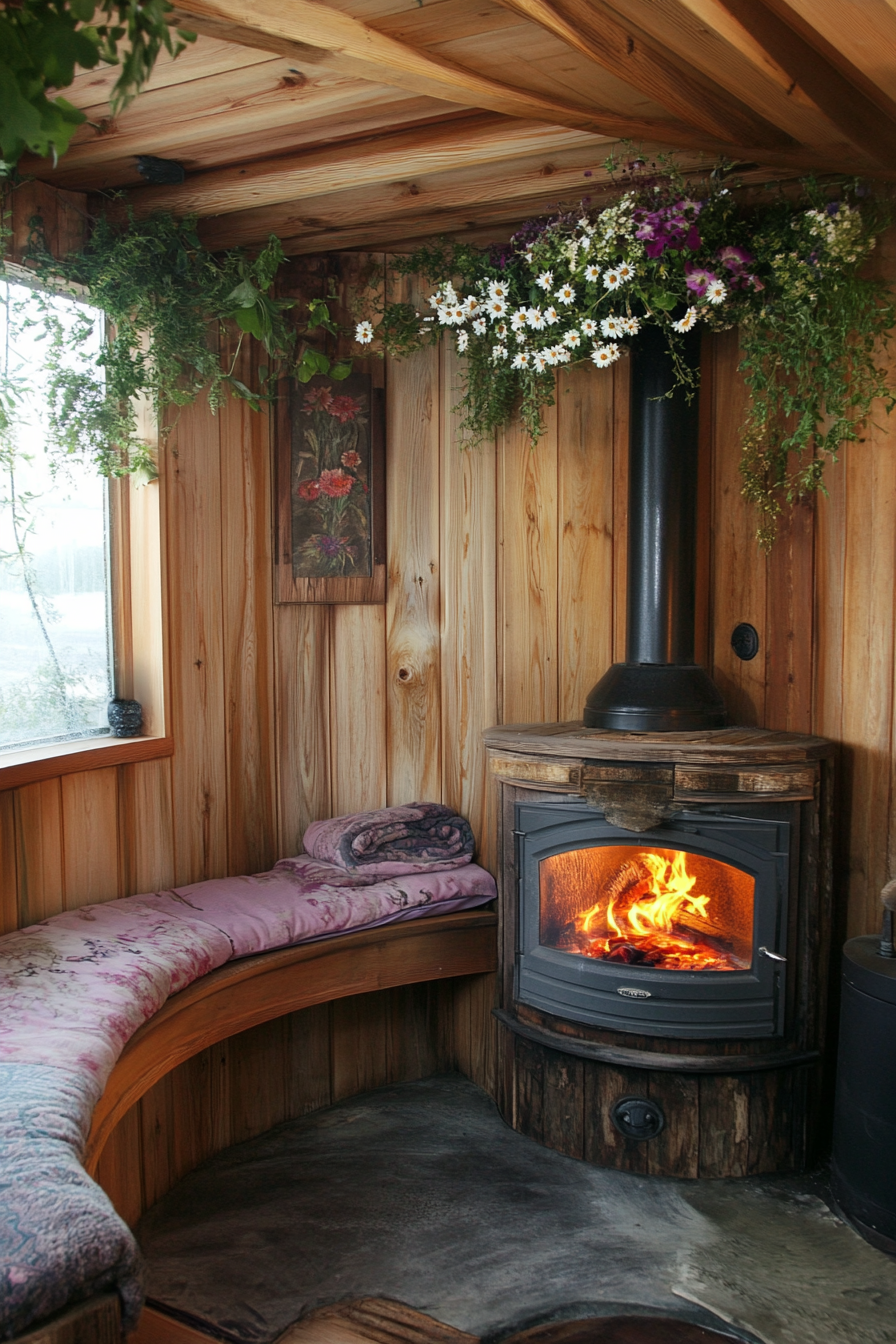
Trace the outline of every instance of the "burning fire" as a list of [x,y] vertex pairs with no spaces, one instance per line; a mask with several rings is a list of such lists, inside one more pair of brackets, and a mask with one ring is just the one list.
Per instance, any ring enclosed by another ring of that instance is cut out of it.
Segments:
[[596,904],[575,918],[574,925],[582,951],[588,956],[613,961],[672,969],[695,970],[739,970],[739,961],[706,939],[713,926],[709,912],[710,896],[693,892],[697,879],[687,871],[687,853],[675,850],[671,859],[659,853],[641,852],[622,866]]

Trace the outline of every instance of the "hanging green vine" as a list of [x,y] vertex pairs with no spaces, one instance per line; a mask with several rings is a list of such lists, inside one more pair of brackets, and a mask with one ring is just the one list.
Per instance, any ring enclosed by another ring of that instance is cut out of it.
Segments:
[[[277,378],[288,371],[305,383],[318,372],[337,380],[347,377],[353,365],[334,354],[339,330],[330,313],[334,293],[304,305],[274,296],[275,279],[284,258],[279,240],[274,236],[254,258],[237,251],[214,255],[204,248],[196,232],[196,221],[162,214],[116,227],[102,218],[95,225],[87,246],[59,260],[50,253],[38,218],[34,222],[26,259],[30,272],[47,287],[41,303],[48,381],[48,451],[59,459],[74,457],[93,462],[103,475],[153,470],[151,449],[141,440],[136,414],[140,397],[153,404],[163,435],[170,429],[164,410],[190,404],[204,389],[214,412],[227,392],[244,399],[257,411],[275,395]],[[80,357],[94,339],[92,316],[63,322],[54,307],[53,293],[60,288],[81,294],[106,315],[105,333],[98,358]],[[246,337],[260,342],[269,358],[258,366],[258,385],[251,388],[235,374],[240,349]],[[219,353],[227,322],[235,323],[241,334],[235,349],[223,360]]]
[[[162,425],[165,407],[189,405],[204,388],[214,411],[227,389],[259,408],[269,380],[290,358],[296,342],[295,330],[284,316],[293,303],[275,298],[271,288],[284,255],[275,237],[252,260],[237,251],[215,257],[200,244],[193,219],[159,215],[118,228],[102,219],[96,223],[87,246],[58,260],[50,253],[37,220],[25,258],[31,270],[48,288],[42,307],[47,343],[49,452],[92,461],[102,473],[116,475],[148,467],[147,450],[138,433],[136,400],[142,396],[155,407]],[[52,287],[77,287],[106,316],[107,328],[98,360],[87,363],[72,356],[91,339],[93,321],[86,315],[74,326],[62,324],[52,305]],[[235,376],[236,354],[226,363],[218,356],[218,332],[226,320],[234,320],[243,333],[260,340],[272,361],[259,369],[260,387],[252,389]]]
[[100,63],[121,67],[110,98],[111,115],[115,117],[145,84],[163,47],[175,58],[196,34],[171,28],[166,20],[173,7],[167,0],[23,0],[0,0],[0,152],[5,170],[15,165],[26,150],[38,155],[58,158],[67,148],[74,133],[87,116],[62,97],[47,97],[72,84],[77,68],[93,69]]
[[450,243],[423,248],[399,264],[402,273],[417,273],[435,286],[428,313],[380,298],[356,328],[356,340],[400,355],[453,328],[458,351],[465,357],[460,409],[464,429],[474,442],[490,436],[512,417],[516,405],[533,443],[542,433],[542,411],[553,402],[556,366],[588,362],[603,371],[621,357],[644,323],[659,326],[666,334],[680,382],[691,388],[693,375],[676,357],[682,335],[699,324],[713,330],[740,326],[743,372],[751,398],[743,431],[743,493],[759,510],[758,540],[770,547],[781,511],[821,487],[824,468],[844,444],[860,438],[875,400],[889,412],[895,399],[880,355],[896,319],[892,294],[860,271],[890,215],[854,181],[823,189],[809,180],[796,201],[780,196],[767,206],[742,205],[720,166],[698,181],[687,181],[668,157],[648,165],[637,157],[626,168],[612,204],[530,221],[504,246],[482,250]]

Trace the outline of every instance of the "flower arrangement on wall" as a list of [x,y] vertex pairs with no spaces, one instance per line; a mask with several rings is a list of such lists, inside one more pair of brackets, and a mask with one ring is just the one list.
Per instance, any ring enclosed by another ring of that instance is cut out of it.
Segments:
[[579,363],[593,365],[599,376],[621,357],[644,324],[656,324],[666,333],[678,380],[691,390],[695,376],[681,356],[681,336],[694,329],[740,328],[741,367],[752,399],[743,432],[744,493],[760,510],[759,540],[768,547],[782,509],[819,487],[826,460],[834,459],[842,443],[858,438],[875,398],[894,404],[879,351],[895,319],[891,296],[859,273],[887,219],[883,211],[854,184],[841,185],[834,196],[808,181],[796,201],[781,194],[764,206],[744,206],[718,170],[700,183],[689,182],[667,161],[649,166],[638,159],[627,166],[613,203],[528,222],[505,246],[481,250],[451,243],[422,249],[402,262],[401,271],[418,273],[435,285],[426,316],[406,304],[384,304],[355,327],[357,343],[403,354],[449,331],[466,362],[460,407],[464,428],[473,441],[482,440],[511,418],[517,405],[533,443],[542,432],[542,410],[553,402],[556,368]]

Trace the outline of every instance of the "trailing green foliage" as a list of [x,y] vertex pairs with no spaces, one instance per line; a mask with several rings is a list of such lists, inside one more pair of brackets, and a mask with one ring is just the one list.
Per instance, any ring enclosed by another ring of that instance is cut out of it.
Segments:
[[796,201],[779,196],[767,207],[748,207],[726,183],[724,164],[697,182],[686,181],[669,157],[647,165],[638,158],[628,165],[612,204],[528,222],[506,245],[482,250],[449,242],[421,249],[400,263],[400,273],[416,273],[435,286],[428,315],[384,298],[382,284],[372,286],[371,316],[356,325],[356,340],[400,355],[438,339],[441,329],[451,328],[466,363],[459,406],[465,431],[473,443],[493,435],[516,408],[534,444],[542,432],[542,410],[553,402],[556,366],[587,362],[604,371],[622,355],[645,323],[661,327],[668,341],[678,382],[693,391],[694,375],[679,354],[683,334],[699,326],[714,330],[740,326],[743,373],[752,396],[743,432],[743,494],[759,509],[758,540],[768,548],[782,510],[821,487],[824,467],[845,443],[859,439],[875,400],[889,412],[895,401],[880,355],[896,318],[891,292],[860,273],[889,214],[853,181],[822,189],[809,180]]
[[[150,467],[147,452],[137,430],[137,398],[145,398],[155,407],[161,425],[164,408],[190,404],[204,388],[214,411],[227,389],[259,410],[272,380],[291,359],[297,335],[285,315],[293,303],[272,297],[273,282],[284,255],[276,237],[252,260],[238,251],[216,256],[204,249],[195,231],[195,219],[158,215],[120,228],[100,219],[86,247],[59,260],[51,255],[37,227],[26,257],[31,268],[47,286],[77,286],[106,317],[107,325],[98,361],[87,363],[73,359],[73,349],[92,340],[92,321],[86,315],[75,329],[61,325],[48,292],[43,304],[49,368],[50,452],[93,461],[102,473],[116,475]],[[228,363],[221,362],[217,348],[219,331],[228,319],[264,346],[271,363],[260,367],[261,386],[252,389],[234,375],[238,349]]]
[[795,209],[782,202],[761,214],[752,243],[769,279],[764,292],[740,322],[741,369],[752,397],[742,437],[743,494],[760,510],[759,539],[767,549],[773,541],[778,516],[789,506],[823,488],[825,464],[836,461],[841,446],[861,439],[875,400],[889,413],[894,404],[894,391],[879,360],[896,318],[892,293],[859,272],[888,217],[869,200],[826,202],[814,183],[807,183],[809,208]]
[[59,96],[52,100],[47,94],[70,86],[77,67],[92,69],[102,62],[121,67],[110,100],[113,118],[145,84],[163,47],[175,57],[196,35],[179,29],[175,34],[165,19],[173,7],[167,0],[55,0],[0,0],[0,152],[6,169],[15,165],[26,150],[41,156],[61,156],[86,115]]

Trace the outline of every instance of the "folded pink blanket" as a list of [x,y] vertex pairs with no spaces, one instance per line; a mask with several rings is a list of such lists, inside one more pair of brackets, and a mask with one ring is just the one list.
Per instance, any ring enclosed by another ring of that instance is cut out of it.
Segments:
[[475,840],[468,822],[443,804],[418,802],[315,822],[306,830],[303,841],[306,852],[313,857],[343,868],[347,871],[385,877],[457,868],[472,861]]

